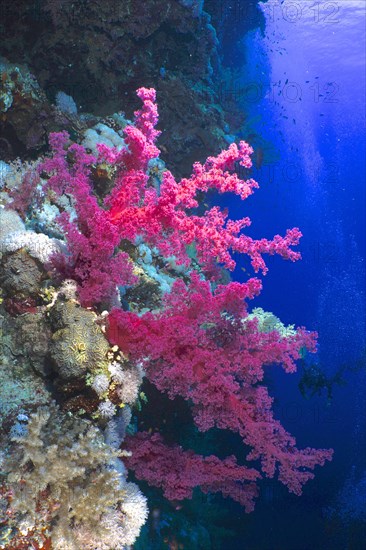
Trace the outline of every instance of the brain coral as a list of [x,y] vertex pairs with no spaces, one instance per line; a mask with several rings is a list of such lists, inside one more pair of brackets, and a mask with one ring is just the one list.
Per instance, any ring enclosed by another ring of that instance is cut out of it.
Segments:
[[51,311],[51,321],[54,331],[50,348],[50,354],[54,369],[62,379],[68,380],[81,377],[100,368],[107,363],[106,355],[109,349],[109,345],[101,329],[96,323],[97,315],[91,311],[83,309],[76,303],[69,301],[65,303],[58,301]]

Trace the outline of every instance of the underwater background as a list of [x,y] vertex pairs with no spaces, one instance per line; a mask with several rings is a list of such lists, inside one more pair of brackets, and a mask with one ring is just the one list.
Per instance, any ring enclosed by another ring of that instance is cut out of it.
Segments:
[[[72,140],[91,150],[100,137],[113,139],[101,126],[97,137],[88,132],[100,122],[120,133],[139,105],[134,93],[139,87],[156,88],[161,134],[157,141],[164,164],[149,165],[149,175],[158,189],[165,166],[178,177],[189,176],[194,161],[201,161],[242,139],[253,147],[253,169],[238,172],[259,182],[259,189],[243,203],[236,195],[211,192],[196,210],[215,205],[228,209],[232,220],[248,216],[254,221],[247,233],[254,239],[285,233],[287,227],[299,227],[303,235],[298,248],[303,258],[294,264],[269,255],[261,293],[251,304],[277,315],[285,325],[303,326],[318,333],[317,353],[303,355],[297,362],[297,372],[290,375],[269,366],[264,379],[274,400],[274,415],[295,438],[299,447],[334,448],[333,460],[317,470],[298,498],[275,480],[262,478],[254,512],[247,514],[237,502],[195,489],[192,499],[167,501],[161,491],[131,477],[148,500],[149,517],[136,540],[125,545],[136,550],[361,550],[366,547],[366,316],[365,290],[366,216],[365,4],[363,0],[314,1],[310,0],[136,0],[86,1],[51,0],[14,3],[6,0],[2,6],[0,64],[2,78],[0,135],[0,175],[6,192],[8,165],[17,158],[30,162],[49,152],[48,133],[67,129]],[[243,458],[242,442],[238,434],[213,428],[202,438],[183,399],[170,400],[145,379],[127,434],[137,430],[159,430],[167,439],[201,454],[234,455]],[[234,252],[236,266],[230,278],[245,283],[254,273],[249,260]],[[37,213],[26,214],[26,228],[57,238]],[[15,316],[40,306],[30,301],[23,310],[15,298],[6,296],[7,313]],[[127,283],[120,296],[126,309],[151,297],[129,294]],[[98,180],[102,198],[110,190],[105,172]],[[28,547],[5,542],[1,548],[19,550]],[[52,398],[67,391],[56,384]],[[44,544],[32,542],[31,548],[53,548]],[[8,428],[10,415],[1,427],[2,435]],[[161,284],[169,286],[173,269]],[[123,117],[112,117],[115,112],[123,111]]]
[[[287,426],[296,431],[298,442],[304,437],[314,443],[327,440],[335,450],[334,459],[327,472],[323,471],[300,502],[270,486],[266,498],[258,504],[256,517],[249,518],[243,546],[238,539],[235,547],[256,549],[361,548],[365,547],[365,440],[365,234],[365,70],[365,5],[351,1],[322,3],[286,2],[262,4],[265,20],[265,32],[253,31],[244,40],[248,61],[233,87],[252,119],[252,124],[265,159],[253,177],[264,183],[258,191],[253,209],[257,214],[256,230],[273,229],[279,218],[285,227],[297,222],[304,235],[302,242],[302,261],[292,266],[290,271],[281,263],[271,266],[260,300],[264,308],[275,312],[286,322],[291,318],[319,331],[319,346],[317,356],[293,377],[277,377],[273,381],[279,414]],[[300,391],[297,395],[292,384],[299,384]],[[228,200],[231,210],[236,205]]]

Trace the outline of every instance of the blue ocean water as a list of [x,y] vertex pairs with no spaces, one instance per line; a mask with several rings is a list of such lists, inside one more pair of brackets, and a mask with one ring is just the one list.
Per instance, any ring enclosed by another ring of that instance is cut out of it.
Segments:
[[[335,448],[333,463],[324,471],[320,472],[299,501],[268,486],[267,498],[259,504],[256,514],[250,519],[244,546],[237,542],[237,548],[268,550],[348,549],[365,547],[366,495],[365,489],[366,451],[365,395],[366,391],[365,234],[365,3],[358,0],[323,2],[285,0],[262,3],[266,24],[263,35],[258,29],[249,34],[243,42],[247,62],[236,82],[238,97],[249,116],[243,133],[257,150],[255,176],[262,188],[243,206],[230,199],[225,204],[237,216],[249,215],[253,221],[251,235],[268,237],[297,225],[303,233],[301,244],[302,261],[292,264],[275,259],[268,263],[270,267],[258,305],[275,313],[286,323],[295,323],[319,332],[318,352],[314,358],[306,358],[298,373],[291,377],[273,373],[273,391],[277,398],[277,412],[283,423],[296,437],[300,444]],[[240,263],[234,276],[244,281],[247,276],[247,267]],[[301,386],[304,396],[297,390],[297,383]]]

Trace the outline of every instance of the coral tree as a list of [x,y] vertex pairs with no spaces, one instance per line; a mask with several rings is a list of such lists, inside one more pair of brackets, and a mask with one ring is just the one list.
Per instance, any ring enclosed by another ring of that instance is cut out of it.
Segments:
[[[279,478],[294,494],[301,494],[302,485],[313,476],[313,468],[331,458],[331,451],[310,449],[298,450],[294,439],[273,416],[272,399],[262,382],[264,377],[264,367],[273,364],[281,364],[287,373],[295,371],[295,362],[303,349],[314,351],[315,335],[299,329],[292,336],[282,337],[277,330],[260,332],[257,318],[247,320],[246,300],[254,297],[262,287],[257,279],[251,279],[245,284],[234,283],[224,286],[220,284],[212,294],[209,282],[200,280],[198,274],[192,274],[190,286],[177,280],[170,294],[165,297],[165,309],[157,314],[147,313],[141,316],[115,309],[109,315],[110,328],[109,337],[137,362],[143,361],[146,376],[160,391],[166,392],[171,399],[181,396],[192,405],[194,421],[200,431],[206,431],[213,427],[230,430],[239,434],[247,447],[251,448],[246,460],[260,460],[262,474],[272,478],[278,468]],[[127,465],[136,471],[137,476],[157,485],[158,476],[152,450],[154,441],[148,433],[143,433],[137,445],[132,442],[132,448],[138,451],[127,459]],[[251,499],[254,494],[251,485],[248,498],[242,468],[231,464],[231,479],[236,468],[238,477],[230,490],[227,484],[225,493],[245,505],[248,512],[254,508]],[[159,485],[163,487],[167,496],[173,493],[170,478],[162,475]],[[179,469],[190,477],[191,469]],[[178,490],[175,498],[182,494]],[[166,451],[167,458],[172,451]]]
[[[58,259],[58,269],[63,269],[65,275],[78,281],[81,302],[85,304],[95,304],[108,297],[116,284],[125,285],[133,282],[131,269],[126,252],[113,253],[123,238],[133,242],[139,236],[150,245],[156,246],[163,256],[175,255],[177,263],[189,265],[190,261],[185,248],[194,243],[197,251],[197,259],[207,271],[217,261],[230,269],[236,267],[231,252],[246,253],[250,258],[255,271],[267,271],[262,254],[278,254],[286,259],[297,260],[301,255],[290,248],[298,243],[302,233],[296,228],[287,231],[285,238],[277,235],[271,240],[264,239],[256,240],[242,233],[242,229],[251,223],[249,218],[233,221],[227,219],[227,214],[216,207],[209,208],[202,216],[193,214],[191,210],[198,207],[197,193],[214,189],[221,193],[232,192],[245,200],[259,184],[251,179],[243,181],[233,171],[236,165],[251,168],[251,147],[243,141],[238,146],[234,143],[216,157],[209,157],[204,165],[195,162],[193,175],[178,182],[168,170],[163,173],[161,186],[159,190],[149,184],[148,163],[160,154],[154,142],[160,133],[155,128],[158,118],[154,89],[139,88],[138,93],[143,102],[143,108],[135,113],[135,125],[125,127],[125,147],[120,151],[100,143],[98,160],[86,153],[82,146],[75,144],[66,149],[68,136],[66,132],[51,134],[50,142],[54,155],[39,167],[49,173],[48,188],[58,195],[69,194],[73,197],[77,218],[72,222],[67,213],[62,213],[59,220],[67,237],[69,254]],[[109,170],[115,172],[115,186],[105,199],[103,208],[93,193],[90,178],[91,166],[97,161],[109,165]],[[73,159],[71,168],[69,158]]]
[[[77,280],[80,300],[84,306],[97,305],[103,301],[112,301],[118,285],[134,284],[131,264],[127,252],[121,250],[121,243],[142,241],[154,248],[165,258],[174,255],[176,264],[185,266],[186,282],[178,278],[164,299],[163,310],[138,314],[115,307],[109,315],[109,340],[120,347],[134,364],[143,366],[148,379],[171,398],[181,396],[192,405],[194,421],[201,432],[216,427],[237,432],[250,450],[246,458],[255,462],[255,470],[238,465],[232,456],[222,461],[215,457],[197,457],[165,446],[159,436],[146,433],[129,437],[128,445],[134,452],[127,462],[139,478],[162,488],[169,499],[188,497],[193,486],[200,484],[205,491],[219,490],[242,503],[248,511],[253,509],[253,498],[256,494],[255,481],[262,474],[272,478],[277,472],[281,481],[295,494],[300,494],[303,484],[313,477],[312,469],[331,459],[332,450],[297,449],[294,439],[273,416],[272,401],[264,384],[264,367],[274,364],[282,365],[286,372],[293,372],[302,350],[315,351],[315,335],[299,329],[282,333],[278,330],[261,330],[259,320],[247,312],[247,301],[259,294],[262,283],[254,277],[245,282],[218,286],[210,277],[219,263],[230,270],[236,266],[232,254],[239,252],[248,256],[255,272],[268,271],[262,254],[276,254],[293,261],[301,256],[291,248],[298,243],[302,233],[296,228],[288,230],[284,237],[277,235],[271,240],[255,240],[241,231],[251,223],[249,218],[233,221],[216,206],[199,215],[197,194],[213,189],[220,193],[231,192],[245,200],[258,185],[253,179],[241,180],[234,171],[237,167],[250,168],[252,150],[247,143],[233,144],[216,157],[209,157],[204,164],[194,163],[192,176],[177,182],[169,170],[164,171],[160,186],[154,186],[149,179],[148,164],[160,154],[155,142],[159,134],[155,128],[158,118],[154,89],[139,88],[138,94],[144,105],[135,114],[135,124],[125,127],[125,147],[120,150],[100,144],[98,158],[89,155],[82,146],[74,144],[67,148],[68,135],[64,133],[50,135],[53,157],[45,161],[40,169],[49,175],[47,188],[58,196],[65,193],[72,197],[76,215],[72,220],[65,211],[59,219],[67,240],[68,252],[53,255],[54,265],[64,276]],[[93,192],[92,167],[103,164],[115,181],[115,186],[101,204]],[[167,464],[178,456],[181,464],[179,478],[167,475]],[[201,275],[187,253],[187,245],[194,245]]]

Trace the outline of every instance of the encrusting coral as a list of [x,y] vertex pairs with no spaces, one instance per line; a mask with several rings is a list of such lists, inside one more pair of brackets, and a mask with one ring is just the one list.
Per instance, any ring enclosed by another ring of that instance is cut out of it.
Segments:
[[24,296],[29,296],[38,292],[42,279],[44,276],[44,271],[37,261],[33,258],[24,249],[20,249],[13,253],[6,255],[2,262],[2,272],[0,280],[5,293],[13,294],[20,294]]

